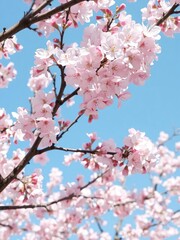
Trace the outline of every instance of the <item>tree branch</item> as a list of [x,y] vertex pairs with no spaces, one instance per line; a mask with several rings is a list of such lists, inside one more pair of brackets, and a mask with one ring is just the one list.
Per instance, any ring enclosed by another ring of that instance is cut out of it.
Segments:
[[[74,197],[79,197],[83,195],[77,195],[73,193],[72,193],[69,195],[54,201],[49,202],[49,203],[44,204],[40,204],[32,205],[34,204],[26,205],[20,205],[16,206],[14,205],[10,205],[0,206],[0,211],[3,210],[8,210],[25,209],[29,209],[42,208],[46,208],[47,212],[48,211],[48,207],[54,204],[56,204],[63,201],[67,200],[71,200]],[[86,184],[80,188],[80,191],[86,188],[91,185],[104,175],[108,170],[109,172],[109,169],[107,170],[101,174],[97,176],[97,177],[90,181]]]
[[[37,154],[43,154],[41,153],[53,150],[58,150],[68,152],[78,153],[89,154],[87,153],[92,154],[98,154],[101,152],[97,150],[90,150],[80,149],[66,148],[62,147],[58,147],[54,145],[51,146],[43,149],[37,150]],[[106,154],[113,155],[117,154],[115,153],[117,152],[106,152]]]
[[37,148],[40,142],[41,142],[41,138],[38,136],[33,145],[30,149],[28,153],[26,155],[18,165],[18,166],[13,169],[13,170],[6,178],[2,179],[1,178],[0,185],[0,192],[1,192],[11,183],[24,168],[29,162],[32,158],[32,157],[36,155]]
[[11,229],[13,229],[13,227],[9,225],[1,223],[0,222],[0,226],[5,227]]
[[100,223],[100,219],[99,218],[95,216],[94,218],[97,224],[98,228],[100,232],[101,233],[105,232],[104,231]]
[[164,145],[175,137],[178,136],[180,136],[180,128],[176,128],[178,129],[175,129],[172,135],[168,137],[168,139],[163,142],[158,144],[157,146],[159,149],[159,147]]
[[169,9],[169,11],[168,12],[164,14],[164,16],[159,19],[156,24],[158,26],[162,24],[169,16],[175,13],[175,9],[180,5],[176,3]]
[[19,22],[10,28],[4,31],[0,34],[0,42],[1,42],[11,37],[15,34],[25,29],[30,27],[31,25],[40,21],[45,20],[49,18],[53,15],[57,13],[61,12],[81,2],[86,1],[84,0],[72,0],[69,2],[62,4],[59,6],[45,13],[39,14],[37,17],[37,14],[41,11],[48,5],[53,1],[51,0],[49,0],[41,4],[35,11],[34,11],[29,14],[25,15]]
[[65,103],[65,102],[74,96],[77,95],[80,88],[79,86],[77,89],[76,89],[71,93],[64,98],[61,102],[61,104]]
[[[35,16],[43,10],[46,6],[51,5],[51,2],[54,0],[47,0],[43,2],[38,8],[31,12],[30,11],[28,15],[30,16],[27,16],[31,18]],[[34,4],[31,6],[31,10],[32,8]]]
[[66,87],[65,75],[64,70],[65,68],[61,66],[59,66],[61,73],[61,84],[59,92],[56,99],[55,105],[52,112],[52,114],[54,117],[56,113],[59,108],[62,104],[62,97],[64,93],[64,91]]
[[121,220],[120,218],[115,226],[115,231],[114,240],[120,240],[123,239],[119,236],[119,232],[122,225],[122,221],[123,223],[122,219]]
[[77,123],[77,121],[81,118],[84,113],[84,112],[80,114],[79,114],[73,122],[67,127],[65,131],[64,131],[58,136],[57,137],[57,141],[62,138],[63,135],[67,132],[68,132],[71,127],[76,123]]

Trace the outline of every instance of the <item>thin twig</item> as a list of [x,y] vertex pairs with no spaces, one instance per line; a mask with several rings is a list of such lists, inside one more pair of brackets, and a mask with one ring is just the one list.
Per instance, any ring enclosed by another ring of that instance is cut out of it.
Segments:
[[80,113],[82,114],[79,114],[73,122],[67,127],[65,131],[64,131],[58,136],[57,137],[57,141],[62,138],[62,137],[65,133],[69,131],[69,130],[74,124],[78,122],[78,120],[82,117],[84,113]]
[[46,7],[49,5],[51,5],[51,2],[54,0],[46,0],[48,1],[44,1],[39,7],[29,14],[31,19],[33,17],[35,16],[39,13]]
[[[79,197],[83,195],[77,195],[73,193],[72,193],[69,195],[54,201],[48,202],[50,203],[42,204],[38,204],[32,205],[34,204],[26,205],[20,205],[16,206],[14,205],[10,205],[0,206],[0,210],[8,210],[25,209],[30,209],[41,208],[45,208],[49,212],[48,207],[54,204],[56,204],[63,201],[70,200],[75,197]],[[84,186],[80,187],[80,191],[86,188],[91,185],[104,175],[108,171],[110,170],[106,170],[106,171],[99,175],[97,177],[90,181],[86,184]]]
[[64,67],[60,65],[59,64],[59,68],[61,72],[61,84],[59,92],[56,99],[55,105],[52,112],[52,114],[54,117],[56,113],[59,108],[62,104],[62,97],[64,93],[64,91],[66,87],[65,75],[64,70],[65,72],[65,67]]
[[49,67],[48,70],[47,70],[51,76],[53,83],[55,96],[57,99],[57,94],[56,81],[56,74],[53,74],[50,69]]
[[35,1],[37,0],[33,0],[29,9],[25,15],[26,15],[30,14],[33,9],[33,8],[35,4]]
[[122,219],[119,219],[117,224],[115,226],[115,231],[114,240],[119,240],[122,238],[120,237],[119,236],[120,227],[122,226]]
[[[44,149],[37,150],[37,154],[41,154],[48,151],[54,150],[58,150],[68,152],[79,153],[88,154],[92,154],[92,155],[96,154],[100,154],[100,151],[98,150],[94,150],[78,149],[68,148],[62,147],[58,147],[54,145],[52,145],[52,146],[44,148]],[[113,155],[113,156],[117,153],[115,152],[107,152],[104,154]]]
[[168,139],[161,143],[157,145],[157,148],[159,148],[159,147],[164,145],[175,137],[180,135],[180,128],[176,129],[175,129],[172,135],[168,137]]
[[26,155],[21,161],[18,165],[18,166],[13,169],[12,171],[6,178],[2,179],[1,178],[0,185],[0,192],[1,192],[11,183],[24,168],[29,162],[33,157],[34,156],[36,155],[37,148],[41,141],[41,138],[38,136],[34,143],[27,154]]
[[13,227],[9,225],[1,223],[0,222],[0,226],[5,227],[11,229],[13,229]]
[[95,220],[97,224],[98,228],[101,233],[105,232],[104,231],[100,223],[100,219],[98,217],[94,217]]
[[44,2],[43,5],[41,5],[33,12],[29,14],[24,16],[18,23],[11,27],[12,28],[7,29],[0,34],[0,42],[1,42],[11,37],[15,34],[25,29],[30,27],[32,24],[37,23],[41,21],[45,20],[49,18],[53,15],[57,13],[61,12],[75,5],[84,1],[86,0],[72,0],[68,2],[63,4],[45,13],[39,14],[38,16],[34,14],[37,14],[48,5],[50,1]]
[[76,95],[77,95],[80,88],[79,86],[77,89],[76,89],[71,93],[66,96],[61,102],[61,104],[63,104],[71,98]]

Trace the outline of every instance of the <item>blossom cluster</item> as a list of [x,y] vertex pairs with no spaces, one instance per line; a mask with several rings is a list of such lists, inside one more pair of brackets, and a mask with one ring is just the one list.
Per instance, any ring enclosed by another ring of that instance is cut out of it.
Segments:
[[15,69],[14,70],[14,65],[13,63],[9,63],[8,65],[4,67],[1,63],[0,66],[0,88],[4,88],[8,86],[9,82],[13,80],[12,79],[16,77],[16,73],[17,73]]
[[[66,28],[69,27],[78,27],[79,22],[81,24],[90,22],[90,19],[93,15],[93,11],[97,12],[99,9],[103,9],[108,8],[115,4],[115,0],[107,0],[105,1],[100,0],[96,1],[83,1],[77,4],[75,4],[67,11],[57,12],[59,13],[55,14],[48,19],[41,21],[37,23],[38,28],[38,32],[40,35],[43,34],[48,37],[58,26]],[[43,2],[43,0],[36,0],[35,2],[34,0],[33,8],[34,10],[38,8]],[[64,4],[70,2],[69,0],[58,0],[59,4]],[[49,5],[48,8],[44,9],[40,12],[46,12],[51,9]],[[30,3],[32,4],[32,0],[24,0],[25,2]],[[67,20],[66,22],[67,18],[68,16],[68,22]]]
[[[112,139],[101,143],[99,143],[97,147],[93,147],[94,142],[98,139],[95,133],[88,134],[91,141],[83,145],[84,152],[80,151],[77,153],[70,154],[65,156],[65,160],[64,163],[69,166],[73,161],[79,159],[84,166],[85,167],[94,171],[112,169],[115,167],[121,167],[123,175],[127,175],[135,173],[144,173],[149,172],[156,163],[158,159],[158,152],[156,146],[150,141],[151,140],[144,135],[146,134],[134,129],[129,129],[129,134],[124,140],[124,144],[121,148],[116,146],[116,145]],[[90,152],[90,156],[85,156]]]
[[[157,23],[164,15],[164,14],[168,12],[174,4],[180,4],[180,1],[178,0],[169,0],[171,1],[162,0],[156,1],[158,0],[150,0],[148,3],[147,8],[144,8],[140,11],[142,11],[142,17],[143,21],[148,21],[149,25],[152,26],[152,25]],[[180,31],[180,17],[178,16],[170,16],[164,21],[160,24],[161,30],[168,36],[172,37],[175,33],[179,33]]]
[[[55,43],[47,41],[47,49],[37,49],[35,56],[35,65],[31,71],[31,76],[28,85],[34,92],[47,86],[52,79],[48,71],[49,67],[56,65],[65,68],[65,80],[67,84],[79,89],[78,94],[82,96],[83,100],[81,106],[81,110],[85,112],[89,117],[89,121],[98,118],[98,110],[106,107],[112,104],[114,97],[118,98],[118,104],[120,107],[122,100],[128,99],[130,95],[127,91],[129,84],[133,83],[141,86],[150,75],[150,67],[160,51],[160,46],[155,42],[160,38],[159,34],[160,28],[156,26],[149,30],[146,27],[136,23],[123,11],[119,16],[117,22],[113,21],[108,27],[108,21],[105,16],[102,20],[98,20],[96,24],[92,24],[85,29],[81,48],[76,43],[62,50],[55,38]],[[111,11],[109,16],[113,19]],[[92,35],[95,30],[96,36]]]
[[[180,158],[170,149],[166,145],[170,138],[165,132],[161,132],[156,145],[143,133],[131,127],[120,148],[112,139],[96,144],[98,137],[96,133],[87,134],[90,140],[80,149],[63,148],[60,138],[76,123],[78,118],[73,122],[68,119],[63,120],[59,112],[66,102],[69,106],[74,103],[73,98],[77,93],[82,99],[78,117],[85,113],[91,121],[98,118],[98,111],[112,104],[116,97],[119,105],[131,95],[128,91],[129,84],[143,85],[150,75],[150,69],[161,50],[158,44],[161,29],[167,36],[179,31],[179,17],[170,17],[157,27],[156,24],[174,4],[180,4],[180,0],[170,0],[170,2],[163,0],[150,0],[146,9],[142,10],[144,20],[150,23],[150,28],[136,22],[125,12],[125,4],[117,6],[114,14],[110,8],[115,2],[114,0],[97,0],[93,1],[84,1],[37,23],[37,29],[33,29],[41,36],[42,32],[47,38],[55,29],[60,36],[52,41],[48,40],[46,49],[42,48],[36,50],[34,65],[31,70],[28,86],[35,94],[29,100],[31,107],[30,111],[23,107],[18,107],[17,112],[12,112],[13,121],[4,108],[0,108],[0,183],[4,184],[9,176],[13,176],[12,180],[3,191],[0,198],[0,239],[8,239],[17,235],[23,235],[23,240],[50,239],[67,239],[75,237],[82,240],[112,240],[112,235],[106,231],[109,223],[104,219],[114,216],[117,221],[114,225],[115,233],[114,238],[132,240],[137,240],[143,238],[162,240],[166,237],[178,236],[180,224],[179,206],[180,198],[180,178],[174,174],[180,169]],[[24,164],[24,168],[33,159],[35,163],[47,164],[49,159],[46,152],[52,150],[74,152],[64,156],[64,166],[73,169],[68,172],[68,183],[63,183],[64,173],[60,168],[52,167],[49,172],[49,179],[43,186],[43,181],[46,171],[37,169],[26,175],[26,168],[17,173],[16,169]],[[69,45],[64,44],[64,33],[70,27],[78,27],[79,23],[88,23],[93,15],[97,11],[96,22],[85,27],[81,44],[73,43]],[[8,59],[10,55],[22,49],[15,36],[0,43],[0,57]],[[5,67],[0,63],[0,88],[7,87],[9,82],[17,75],[12,62]],[[150,177],[151,185],[138,189],[127,190],[126,185],[129,178],[135,177],[134,185],[138,180],[139,175],[149,172],[142,178]],[[39,6],[47,3],[42,0],[23,0],[31,5],[30,12],[36,11]],[[75,174],[76,170],[73,164],[77,160],[83,167],[84,176]],[[18,148],[10,153],[12,142],[16,147],[20,141],[25,141],[25,151]],[[47,5],[38,15],[52,10],[52,5]],[[56,68],[60,73],[60,82],[52,71]],[[57,5],[69,2],[68,0],[59,0]],[[71,182],[71,173],[76,175],[76,180]],[[177,152],[180,148],[178,141],[175,145]],[[130,225],[126,222],[134,222]]]
[[[3,42],[0,43],[0,59],[5,58],[5,59],[9,59],[9,55],[11,55],[22,49],[22,47],[21,45],[17,43],[17,39],[16,36],[12,36],[14,37],[8,39]],[[0,64],[0,88],[4,88],[8,86],[9,82],[16,77],[17,72],[14,67],[14,63],[10,62],[9,62],[7,66],[5,66],[2,64]]]
[[[105,172],[99,177],[97,172],[91,175],[88,186],[85,181],[85,177],[78,175],[76,181],[63,184],[63,173],[57,168],[52,168],[49,174],[49,181],[46,186],[47,188],[47,194],[41,192],[41,186],[42,176],[40,172],[36,172],[31,176],[24,177],[22,183],[18,186],[16,181],[11,185],[19,189],[18,195],[15,205],[21,202],[33,204],[33,201],[38,204],[44,206],[48,196],[48,203],[46,208],[43,207],[33,210],[37,221],[31,221],[30,217],[32,213],[32,209],[28,210],[21,209],[2,212],[0,219],[2,224],[11,225],[11,231],[5,227],[1,229],[0,236],[8,238],[13,234],[24,234],[24,240],[41,238],[46,235],[46,239],[52,239],[53,236],[58,236],[62,239],[70,238],[74,236],[79,239],[97,239],[101,238],[106,240],[111,240],[113,236],[106,231],[110,223],[103,219],[111,210],[117,222],[114,226],[118,230],[118,235],[126,239],[139,239],[142,237],[151,237],[151,239],[164,239],[164,237],[178,236],[179,218],[178,211],[173,211],[171,202],[169,200],[170,197],[179,195],[179,178],[169,177],[166,181],[159,175],[160,181],[153,186],[145,187],[141,190],[136,189],[132,190],[127,190],[124,185],[127,177],[123,176],[116,167]],[[128,218],[139,209],[139,212],[134,219],[134,224],[129,225]],[[93,225],[97,222],[104,231],[96,231]],[[125,222],[121,229],[118,228],[118,221]],[[89,134],[91,141],[95,141],[95,134]],[[131,142],[136,140],[131,135]],[[161,171],[166,171],[164,164]],[[155,234],[154,226],[159,232]],[[157,187],[161,188],[161,192],[157,191]],[[47,211],[50,213],[47,219]],[[25,188],[27,182],[29,187]],[[14,222],[12,224],[12,218],[14,218]],[[25,234],[23,229],[27,230]]]
[[31,98],[32,110],[32,114],[28,113],[28,111],[24,108],[19,107],[17,113],[13,111],[13,116],[17,119],[13,127],[14,135],[14,140],[15,144],[18,140],[22,141],[29,140],[33,143],[33,142],[38,135],[42,140],[40,144],[40,147],[45,147],[50,146],[57,141],[56,137],[59,132],[59,127],[55,126],[55,122],[52,118],[52,117],[54,94],[53,92],[45,93],[41,91],[38,91],[35,96]]

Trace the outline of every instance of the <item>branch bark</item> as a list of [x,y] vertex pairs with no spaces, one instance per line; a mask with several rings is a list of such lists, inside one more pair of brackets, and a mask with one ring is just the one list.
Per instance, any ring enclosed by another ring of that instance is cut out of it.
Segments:
[[[78,153],[89,154],[100,154],[100,151],[96,150],[92,150],[80,149],[67,148],[63,147],[58,147],[54,145],[52,145],[52,146],[44,148],[44,149],[37,150],[37,154],[41,154],[48,151],[57,150],[68,152]],[[117,153],[115,152],[106,152],[106,154],[114,156]]]
[[175,10],[179,5],[180,4],[175,3],[169,10],[168,12],[164,14],[164,16],[159,19],[156,24],[158,26],[162,24],[165,20],[167,20],[168,17],[173,14],[176,13]]
[[[10,210],[23,209],[27,209],[42,208],[46,208],[48,212],[48,207],[54,204],[56,204],[63,201],[67,200],[71,200],[74,197],[79,197],[83,195],[77,195],[73,193],[72,193],[70,194],[69,195],[54,201],[44,204],[40,204],[32,205],[34,204],[26,205],[17,205],[19,206],[14,205],[10,205],[0,206],[0,211],[3,210]],[[110,170],[109,169],[107,170],[96,177],[80,188],[80,191],[86,188],[94,183],[106,173]]]
[[51,0],[49,1],[47,1],[41,5],[34,11],[30,13],[25,15],[19,22],[10,28],[4,31],[0,34],[0,42],[12,37],[15,34],[25,29],[30,27],[33,24],[49,18],[53,15],[57,13],[61,12],[81,2],[87,1],[85,0],[71,0],[71,1],[61,5],[45,13],[39,14],[40,10],[41,11],[48,5],[53,1]]
[[18,166],[14,168],[12,172],[5,178],[3,180],[1,177],[0,186],[0,193],[11,183],[24,168],[29,162],[37,153],[36,154],[37,148],[38,146],[41,141],[41,138],[39,137],[38,136],[30,150],[29,151],[26,155],[18,165]]

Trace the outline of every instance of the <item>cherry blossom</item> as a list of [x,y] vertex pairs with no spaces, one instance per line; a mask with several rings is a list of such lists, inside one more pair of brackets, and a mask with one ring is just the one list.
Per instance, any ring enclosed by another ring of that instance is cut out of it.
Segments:
[[44,153],[37,155],[34,157],[34,162],[39,163],[43,165],[45,165],[48,161],[49,160],[47,155]]
[[[173,5],[174,4],[179,4],[179,1],[171,1],[159,0],[161,1],[150,0],[148,3],[147,8],[144,8],[140,11],[142,11],[142,18],[145,22],[146,20],[148,21],[150,25],[154,24],[162,17],[164,13],[169,11],[169,10]],[[163,32],[168,36],[172,37],[175,34],[173,33],[177,33],[180,31],[179,26],[179,16],[177,17],[168,17],[164,22],[160,24],[160,26]]]
[[0,108],[0,129],[1,131],[6,130],[8,130],[8,127],[9,129],[12,124],[12,121],[9,114],[6,114],[6,112],[4,108]]
[[13,37],[8,39],[4,42],[0,44],[0,58],[5,57],[5,58],[9,58],[9,55],[11,55],[15,53],[23,48],[18,42],[17,44],[17,39],[15,35]]
[[176,142],[175,147],[177,151],[180,151],[180,142]]
[[5,68],[1,63],[0,66],[0,88],[4,88],[8,86],[9,82],[13,80],[16,76],[17,72],[14,68],[14,64],[13,63],[9,63]]
[[40,134],[38,135],[42,138],[41,145],[42,147],[49,146],[50,146],[57,141],[56,137],[59,132],[59,128],[55,126],[54,122],[51,118],[39,117],[41,118],[37,118],[36,124],[37,128],[36,134]]
[[[0,185],[1,191],[0,204],[0,239],[20,238],[27,239],[69,239],[73,238],[94,240],[127,239],[135,239],[148,238],[157,240],[172,237],[178,237],[180,224],[179,209],[180,179],[178,175],[180,166],[179,147],[179,140],[173,138],[180,136],[178,130],[171,135],[161,130],[157,141],[152,141],[145,133],[132,127],[128,131],[128,135],[123,137],[120,132],[117,144],[112,138],[105,140],[94,131],[86,134],[88,140],[77,147],[81,132],[70,136],[71,144],[64,136],[69,133],[74,125],[79,123],[80,118],[90,123],[99,117],[99,111],[105,109],[117,101],[119,107],[131,96],[130,89],[131,84],[139,86],[145,84],[151,73],[151,67],[158,59],[161,49],[160,44],[161,32],[168,36],[172,36],[179,31],[180,27],[178,14],[179,0],[149,0],[146,7],[142,9],[142,17],[143,23],[137,23],[126,11],[126,5],[123,3],[115,8],[110,6],[116,5],[114,0],[77,1],[58,0],[60,1],[24,0],[29,4],[29,8],[17,25],[10,29],[3,29],[0,46],[0,57],[9,62],[11,55],[24,48],[18,43],[14,32],[18,34],[20,28],[24,26],[39,36],[44,35],[47,39],[47,44],[35,50],[34,61],[27,86],[32,91],[29,100],[29,107],[20,106],[10,114],[4,108],[0,107]],[[14,67],[14,63],[8,62],[5,67],[4,62],[0,66],[0,88],[8,87],[11,81],[16,78],[17,72]],[[76,33],[69,37],[70,43],[66,43],[65,34],[72,31],[78,31],[80,25],[86,23],[82,28],[82,40],[76,43]],[[70,118],[72,109],[77,110],[75,119]],[[140,188],[137,183],[141,181],[144,186]],[[51,158],[51,151],[58,153]],[[13,29],[13,36],[8,35]],[[129,186],[129,179],[133,184]],[[108,122],[107,127],[112,127]]]
[[14,116],[17,120],[13,128],[14,132],[14,140],[15,142],[19,140],[21,140],[20,141],[33,139],[33,134],[32,132],[35,128],[35,119],[30,115],[26,109],[19,107],[17,113],[15,112],[13,112],[13,118]]

